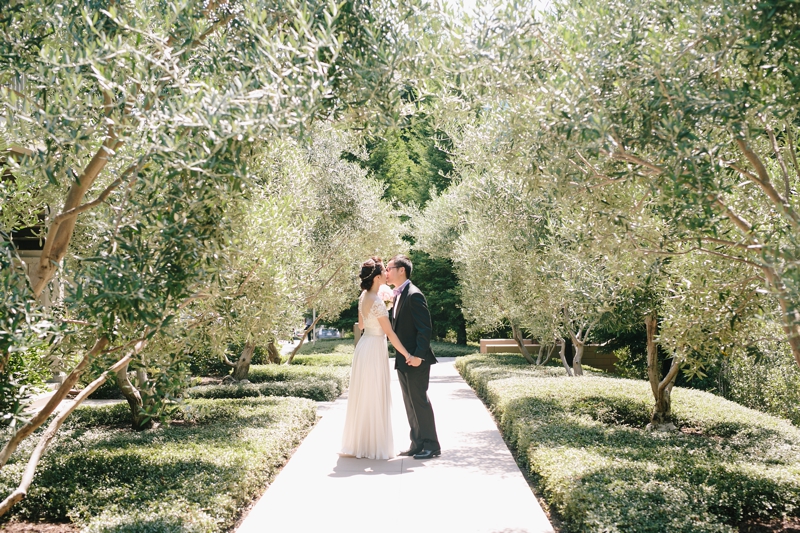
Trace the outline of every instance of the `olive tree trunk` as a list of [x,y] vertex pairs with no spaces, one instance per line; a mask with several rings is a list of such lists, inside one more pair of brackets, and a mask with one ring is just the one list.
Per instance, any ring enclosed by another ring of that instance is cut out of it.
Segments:
[[234,381],[240,381],[247,380],[252,359],[255,347],[255,342],[249,340],[245,345],[243,350],[239,358],[235,364],[233,372],[231,376]]
[[[153,418],[145,414],[143,398],[138,388],[133,385],[128,376],[128,365],[126,364],[117,371],[116,375],[119,388],[129,405],[131,412],[131,420],[133,429],[138,430],[144,430],[154,428],[154,423]],[[138,379],[140,386],[146,381],[146,373],[142,370],[137,370]]]
[[269,342],[267,349],[268,351],[268,362],[271,364],[280,364],[281,360],[280,353],[275,344],[274,340]]
[[575,376],[583,376],[582,363],[582,358],[584,351],[585,346],[585,342],[573,334],[571,333],[574,349],[574,354],[572,366],[573,372]]
[[538,366],[546,364],[552,356],[556,348],[556,344],[545,345],[543,341],[540,345],[537,357],[536,364]]
[[292,364],[294,358],[299,351],[303,345],[307,336],[314,328],[316,324],[321,318],[322,315],[320,315],[304,330],[302,335],[297,346],[292,351],[284,364],[288,365]]
[[648,429],[660,431],[670,431],[676,429],[672,419],[671,406],[671,392],[680,367],[677,358],[673,358],[670,370],[662,380],[660,366],[658,360],[658,351],[656,339],[658,321],[656,313],[652,312],[645,317],[645,321],[647,333],[647,364],[648,376],[655,402]]
[[524,340],[521,330],[518,325],[512,323],[512,335],[517,344],[522,355],[528,363],[532,365],[536,364],[536,362],[531,355],[526,346]]

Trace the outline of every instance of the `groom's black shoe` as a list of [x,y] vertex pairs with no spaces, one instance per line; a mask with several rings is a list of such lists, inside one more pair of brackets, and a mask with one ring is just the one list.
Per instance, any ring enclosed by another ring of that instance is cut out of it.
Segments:
[[420,449],[409,449],[401,452],[397,455],[402,456],[414,456],[422,452],[422,451],[421,447]]
[[436,450],[424,450],[414,455],[414,459],[428,459],[442,455],[441,454],[441,448]]

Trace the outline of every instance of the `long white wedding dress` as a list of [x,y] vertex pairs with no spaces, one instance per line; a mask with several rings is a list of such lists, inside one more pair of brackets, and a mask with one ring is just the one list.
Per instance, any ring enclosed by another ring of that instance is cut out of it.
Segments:
[[359,312],[364,319],[364,332],[356,346],[352,364],[346,417],[340,454],[371,459],[389,459],[395,457],[391,415],[392,410],[387,339],[378,321],[379,316],[389,317],[383,301],[377,300],[366,313],[362,308],[364,292],[359,299]]

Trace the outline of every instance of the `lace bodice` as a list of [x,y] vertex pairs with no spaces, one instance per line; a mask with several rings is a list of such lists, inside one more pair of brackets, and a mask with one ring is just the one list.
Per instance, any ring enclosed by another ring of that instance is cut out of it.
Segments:
[[366,292],[363,292],[359,299],[359,312],[363,318],[364,322],[365,334],[374,335],[383,335],[383,329],[377,319],[381,317],[388,317],[388,311],[384,302],[379,299],[374,300],[370,308],[365,310],[364,307],[364,301]]

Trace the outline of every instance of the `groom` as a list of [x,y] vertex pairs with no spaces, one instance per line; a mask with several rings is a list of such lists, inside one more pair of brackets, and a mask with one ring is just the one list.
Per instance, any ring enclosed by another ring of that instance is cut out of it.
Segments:
[[400,456],[412,456],[416,459],[427,459],[441,455],[441,451],[437,436],[433,411],[427,394],[431,365],[437,362],[430,345],[432,329],[430,315],[425,297],[419,289],[411,283],[412,263],[405,255],[397,255],[388,262],[387,267],[387,282],[394,286],[394,304],[392,308],[392,326],[400,341],[412,356],[407,362],[403,357],[395,357],[395,367],[397,371],[410,427],[411,444],[408,450],[401,452]]

